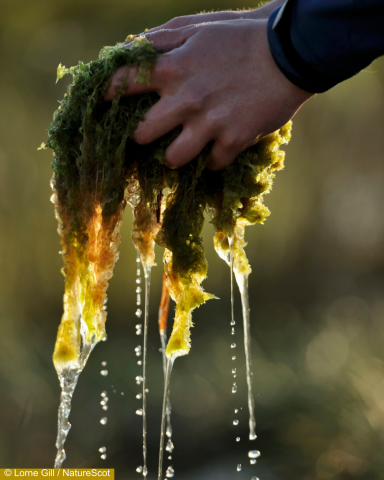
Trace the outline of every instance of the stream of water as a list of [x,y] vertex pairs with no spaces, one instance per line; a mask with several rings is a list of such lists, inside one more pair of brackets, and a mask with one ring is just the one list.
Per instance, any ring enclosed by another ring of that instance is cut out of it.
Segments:
[[[162,480],[163,463],[164,449],[164,443],[166,431],[167,413],[167,407],[170,401],[169,397],[170,393],[170,389],[171,375],[174,362],[174,358],[167,359],[164,388],[161,423],[160,446],[159,451],[158,474],[158,480]],[[171,439],[169,438],[166,449],[171,453],[173,449],[173,445]],[[166,470],[169,471],[167,476],[174,476],[174,471],[172,467],[172,471]],[[171,473],[171,475],[168,474]]]

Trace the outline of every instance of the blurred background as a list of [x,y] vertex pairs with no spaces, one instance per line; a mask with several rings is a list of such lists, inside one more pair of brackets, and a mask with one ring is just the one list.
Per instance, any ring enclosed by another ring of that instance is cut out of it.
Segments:
[[[312,100],[295,118],[292,143],[287,147],[286,170],[277,175],[274,190],[265,200],[272,213],[265,225],[247,229],[248,253],[253,270],[250,280],[252,327],[252,352],[258,440],[248,442],[246,389],[239,295],[235,295],[237,325],[235,339],[230,334],[230,271],[213,251],[211,226],[207,224],[204,231],[209,269],[205,289],[220,297],[195,312],[191,354],[176,361],[172,382],[174,465],[176,480],[212,479],[311,480],[384,479],[384,92],[384,61],[383,57],[355,78]],[[55,85],[58,62],[68,66],[97,58],[99,48],[124,40],[126,36],[163,23],[172,17],[212,9],[252,7],[241,0],[113,0],[107,1],[63,0],[0,0],[0,328],[0,467],[52,467],[55,454],[56,418],[60,392],[51,357],[62,310],[63,283],[59,242],[49,188],[51,152],[36,149],[46,138],[46,129],[65,91],[67,78]],[[122,236],[121,255],[109,288],[107,342],[97,345],[81,378],[73,399],[72,428],[66,446],[66,467],[114,467],[118,479],[142,478],[135,470],[141,463],[141,418],[135,414],[141,403],[134,397],[139,391],[134,377],[141,374],[133,348],[143,340],[135,335],[135,254],[130,239],[131,212],[127,210]],[[157,312],[161,290],[161,249],[157,250],[158,267],[153,270],[150,314],[148,396],[149,480],[156,476],[162,390],[162,370],[157,329]],[[231,341],[237,342],[238,395],[231,394]],[[251,447],[262,452],[256,465],[250,466],[247,454]],[[110,410],[102,412],[100,393],[107,390]],[[100,376],[101,361],[107,361],[108,377]],[[100,460],[99,447],[106,446],[108,459]],[[239,409],[239,426],[233,427],[234,409]],[[100,418],[107,414],[108,425],[100,425]],[[243,471],[235,472],[240,462]]]

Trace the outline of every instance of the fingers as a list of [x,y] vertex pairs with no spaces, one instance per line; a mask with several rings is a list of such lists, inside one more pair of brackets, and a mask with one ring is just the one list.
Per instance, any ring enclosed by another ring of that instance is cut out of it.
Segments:
[[136,68],[121,67],[112,76],[108,86],[107,91],[104,97],[104,101],[111,101],[119,93],[123,96],[134,95],[156,90],[154,82],[155,75],[153,75],[153,70],[152,72],[149,85],[146,83],[140,83],[135,81],[135,77],[137,76],[138,72]]
[[144,121],[139,123],[134,135],[134,140],[141,145],[148,144],[169,132],[183,123],[180,116],[170,101],[168,97],[162,98],[146,113]]
[[185,126],[181,133],[173,143],[166,149],[166,163],[169,168],[180,168],[195,158],[203,149],[211,139],[206,132],[195,128],[192,126]]
[[156,31],[152,33],[146,33],[145,36],[149,41],[153,42],[153,46],[160,51],[165,53],[180,47],[190,38],[195,34],[197,30],[195,25],[188,26],[174,29],[165,29]]
[[251,142],[248,143],[242,142],[239,138],[233,137],[232,141],[228,136],[220,139],[215,142],[212,148],[211,155],[211,160],[207,166],[207,168],[213,171],[221,170],[225,168],[232,163],[239,154],[249,146],[253,143]]

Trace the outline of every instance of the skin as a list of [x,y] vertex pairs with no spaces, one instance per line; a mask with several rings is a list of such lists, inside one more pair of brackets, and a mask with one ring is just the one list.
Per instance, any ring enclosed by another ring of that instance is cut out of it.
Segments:
[[[179,136],[166,150],[166,162],[171,169],[181,167],[196,157],[208,143],[212,141],[211,160],[208,166],[211,170],[220,170],[229,165],[241,151],[282,126],[293,117],[302,105],[313,95],[295,86],[281,72],[276,65],[270,52],[267,37],[267,20],[256,15],[267,16],[273,8],[269,5],[253,12],[224,12],[177,18],[158,28],[144,34],[164,54],[160,56],[152,72],[150,85],[135,83],[136,70],[121,68],[113,75],[105,98],[106,102],[112,100],[123,78],[127,83],[127,96],[152,91],[158,92],[161,98],[147,113],[144,120],[138,124],[134,139],[138,144],[148,144],[181,124],[184,128]],[[234,18],[222,20],[217,17],[222,14],[235,16]],[[193,23],[203,18],[203,23]],[[282,2],[273,2],[276,6]],[[245,13],[250,17],[244,18]]]

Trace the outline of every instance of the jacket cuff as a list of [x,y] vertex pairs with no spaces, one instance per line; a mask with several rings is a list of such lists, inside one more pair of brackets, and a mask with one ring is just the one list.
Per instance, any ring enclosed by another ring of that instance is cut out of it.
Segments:
[[345,77],[329,75],[315,69],[310,65],[300,56],[292,42],[291,35],[291,18],[294,1],[289,0],[284,4],[273,11],[268,20],[268,40],[271,53],[278,67],[288,80],[298,87],[310,93],[322,93],[330,89],[345,79]]

